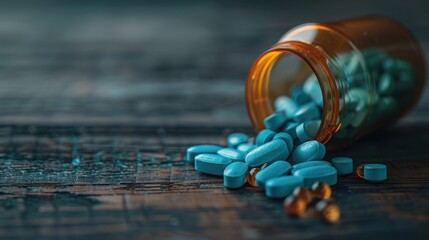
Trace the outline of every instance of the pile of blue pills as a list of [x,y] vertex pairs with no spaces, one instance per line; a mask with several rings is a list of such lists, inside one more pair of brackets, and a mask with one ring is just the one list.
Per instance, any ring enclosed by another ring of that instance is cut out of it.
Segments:
[[[259,132],[253,141],[245,133],[232,133],[227,138],[227,146],[209,145],[195,145],[187,149],[186,161],[194,166],[198,172],[223,177],[225,187],[235,189],[244,186],[246,182],[250,185],[264,190],[267,197],[277,199],[283,199],[289,197],[299,187],[309,189],[316,183],[322,182],[331,186],[336,184],[338,180],[338,175],[350,175],[353,171],[353,160],[348,157],[337,157],[329,161],[323,160],[327,150],[321,142],[313,140],[320,126],[321,110],[321,94],[315,86],[308,83],[301,87],[292,88],[292,97],[282,96],[276,99],[275,104],[276,112],[266,118],[264,122],[266,129]],[[384,181],[387,177],[386,168],[380,167],[382,163],[376,166],[365,168],[366,180],[376,182]],[[384,176],[382,172],[384,168]]]
[[259,189],[264,189],[267,197],[274,198],[284,198],[292,194],[293,190],[297,187],[305,187],[310,188],[316,181],[324,182],[332,186],[337,183],[337,175],[347,175],[353,173],[353,162],[351,158],[342,157],[340,158],[335,158],[330,162],[323,160],[326,152],[325,146],[321,143],[314,140],[309,140],[296,145],[293,137],[287,133],[283,132],[277,133],[269,129],[265,129],[256,136],[254,144],[249,143],[249,138],[246,134],[240,133],[234,133],[228,136],[228,146],[224,147],[213,145],[197,145],[188,148],[186,160],[191,164],[194,164],[195,169],[202,173],[218,176],[222,176],[224,180],[224,186],[228,188],[239,188],[245,185],[248,179],[249,171],[253,168],[262,168],[255,174],[254,179],[255,184]]

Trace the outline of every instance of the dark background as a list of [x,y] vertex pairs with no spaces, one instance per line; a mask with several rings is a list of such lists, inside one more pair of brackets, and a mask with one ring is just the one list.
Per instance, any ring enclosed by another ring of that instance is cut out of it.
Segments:
[[99,123],[100,119],[109,123],[160,122],[187,124],[191,122],[205,122],[225,124],[249,124],[245,108],[243,95],[246,75],[256,57],[271,46],[289,29],[302,23],[325,21],[375,14],[381,14],[394,18],[408,27],[420,40],[427,56],[429,33],[429,21],[424,1],[314,1],[182,1],[155,1],[151,2],[129,1],[5,1],[0,6],[0,77],[1,81],[0,94],[2,115],[1,122],[38,122]]
[[429,218],[429,136],[429,89],[427,84],[420,102],[414,111],[393,127],[368,137],[342,150],[328,154],[327,159],[333,156],[352,156],[356,165],[365,162],[383,162],[389,166],[389,180],[382,184],[369,184],[353,175],[342,178],[334,189],[334,196],[343,211],[341,223],[334,226],[323,225],[311,210],[301,219],[290,218],[282,212],[281,202],[267,199],[260,191],[248,186],[236,191],[223,189],[222,179],[199,174],[182,161],[187,146],[202,143],[224,144],[228,133],[239,130],[254,135],[246,113],[244,98],[245,79],[252,62],[290,28],[303,23],[336,20],[364,15],[379,14],[394,18],[410,29],[421,43],[427,58],[429,51],[429,17],[425,1],[344,1],[83,1],[0,1],[0,239],[65,239],[202,238],[338,238],[355,239],[383,237],[396,238],[427,238]]

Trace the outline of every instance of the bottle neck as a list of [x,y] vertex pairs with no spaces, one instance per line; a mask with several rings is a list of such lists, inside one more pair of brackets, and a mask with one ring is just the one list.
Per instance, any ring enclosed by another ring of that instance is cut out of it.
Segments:
[[[339,126],[338,119],[340,112],[340,98],[341,88],[339,88],[336,79],[335,72],[339,72],[330,56],[320,47],[297,41],[285,41],[277,44],[257,59],[252,68],[249,74],[246,87],[246,98],[249,115],[253,124],[257,130],[263,129],[263,119],[272,113],[272,101],[281,94],[276,94],[274,89],[283,84],[285,88],[280,88],[284,95],[288,95],[290,88],[297,84],[302,84],[306,78],[293,77],[287,80],[290,83],[285,83],[286,80],[280,78],[281,84],[276,84],[275,74],[273,69],[278,68],[278,63],[284,58],[290,55],[304,62],[314,74],[317,78],[322,92],[323,100],[323,108],[320,128],[316,134],[315,139],[323,143],[327,143]],[[287,72],[289,68],[287,64],[280,71]]]

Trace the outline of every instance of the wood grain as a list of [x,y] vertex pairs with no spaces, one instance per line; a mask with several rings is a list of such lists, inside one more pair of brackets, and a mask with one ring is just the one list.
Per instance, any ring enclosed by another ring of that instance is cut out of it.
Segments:
[[[253,60],[289,28],[303,22],[324,21],[369,14],[384,14],[398,19],[415,32],[427,56],[429,43],[427,14],[420,1],[391,1],[388,5],[371,1],[348,2],[338,1],[311,2],[311,9],[305,3],[287,1],[267,3],[218,1],[156,3],[90,1],[67,1],[60,3],[53,1],[3,2],[0,6],[0,239],[237,239],[241,238],[252,239],[360,239],[364,238],[425,239],[429,237],[429,107],[429,87],[425,87],[421,102],[413,112],[396,125],[365,138],[346,148],[328,154],[327,159],[336,156],[351,156],[355,161],[355,166],[367,162],[387,163],[389,179],[384,183],[370,184],[353,175],[342,177],[334,188],[334,196],[342,211],[341,223],[333,226],[322,223],[311,208],[302,218],[291,218],[284,214],[281,201],[268,200],[261,191],[249,186],[236,190],[225,189],[220,178],[199,174],[182,160],[187,146],[204,143],[223,144],[228,133],[239,131],[254,135],[246,114],[244,99],[244,79]],[[81,164],[72,164],[78,158]]]

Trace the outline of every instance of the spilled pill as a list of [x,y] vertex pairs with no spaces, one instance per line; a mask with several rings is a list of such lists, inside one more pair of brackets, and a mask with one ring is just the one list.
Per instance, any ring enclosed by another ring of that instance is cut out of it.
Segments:
[[244,162],[245,154],[242,152],[236,149],[232,148],[223,148],[217,151],[218,156],[219,155],[229,159],[235,162],[235,161],[239,161]]
[[311,190],[313,194],[313,196],[317,199],[326,199],[324,200],[331,198],[332,192],[332,191],[331,187],[327,184],[323,182],[316,182],[311,186]]
[[285,125],[287,126],[285,126],[283,131],[287,133],[291,136],[292,136],[293,139],[296,139],[297,138],[296,131],[296,127],[300,124],[296,122],[290,122]]
[[296,135],[298,139],[300,142],[301,143],[314,139],[315,136],[320,126],[321,121],[319,120],[312,120],[310,121],[306,121],[300,124],[296,127]]
[[296,176],[300,177],[304,179],[304,185],[309,188],[316,182],[321,181],[319,182],[324,182],[332,186],[336,184],[337,182],[337,171],[334,167],[327,165],[321,165],[319,166],[315,166],[311,167],[303,168],[294,172],[294,176]]
[[290,172],[291,166],[288,162],[281,160],[273,163],[265,168],[261,170],[257,173],[255,178],[257,186],[262,189],[264,189],[266,181],[273,178],[279,177],[284,175],[288,175]]
[[246,178],[248,170],[248,166],[246,163],[242,162],[233,162],[226,167],[223,173],[224,179],[224,186],[228,188],[239,188],[243,186],[246,182]]
[[290,134],[283,132],[279,133],[278,133],[274,136],[273,140],[279,139],[285,141],[285,142],[287,145],[289,152],[292,152],[294,144],[294,142],[293,138]]
[[387,178],[387,169],[386,165],[382,164],[365,164],[363,168],[364,168],[363,175],[364,179],[370,182],[376,182],[385,181]]
[[245,158],[245,162],[251,167],[255,167],[260,166],[265,163],[270,163],[279,160],[285,160],[289,156],[289,152],[286,143],[282,140],[273,140],[258,147],[253,150],[247,154]]
[[291,216],[299,216],[303,214],[306,211],[307,205],[306,201],[302,198],[298,198],[294,196],[290,196],[286,198],[283,203],[283,208],[286,213]]
[[289,159],[289,162],[293,165],[300,163],[317,159],[321,159],[325,156],[326,150],[325,146],[321,143],[317,141],[313,140],[311,140],[303,143],[297,146],[292,153]]
[[228,147],[232,148],[236,148],[239,144],[246,143],[247,143],[248,139],[249,139],[248,135],[247,135],[243,133],[235,133],[231,134],[227,137]]
[[313,160],[311,161],[305,162],[293,165],[291,168],[291,174],[293,174],[298,170],[309,167],[324,165],[332,166],[330,165],[332,164],[327,161],[319,160]]
[[353,171],[353,162],[352,158],[346,157],[336,157],[331,160],[332,166],[337,169],[338,175],[347,175],[352,173]]
[[225,168],[230,164],[232,163],[232,160],[216,154],[200,154],[195,157],[195,160],[194,165],[196,170],[200,172],[213,175],[222,176]]
[[194,159],[197,155],[205,153],[210,153],[215,154],[218,150],[222,149],[222,147],[217,145],[197,145],[187,148],[186,161],[189,163],[194,163]]
[[276,133],[276,132],[273,131],[268,129],[263,129],[265,130],[260,131],[256,137],[255,142],[256,145],[259,146],[264,144],[272,140]]
[[274,198],[284,198],[292,194],[292,193],[296,187],[303,186],[304,182],[303,178],[296,176],[283,176],[281,177],[273,178],[267,181],[265,185],[265,193],[267,197]]
[[256,145],[251,144],[247,143],[243,143],[237,146],[237,150],[238,150],[247,155],[247,153],[248,153],[254,149],[255,147],[256,149]]
[[257,186],[256,183],[255,178],[256,174],[260,171],[260,168],[251,168],[246,177],[247,181],[251,186],[255,187]]

